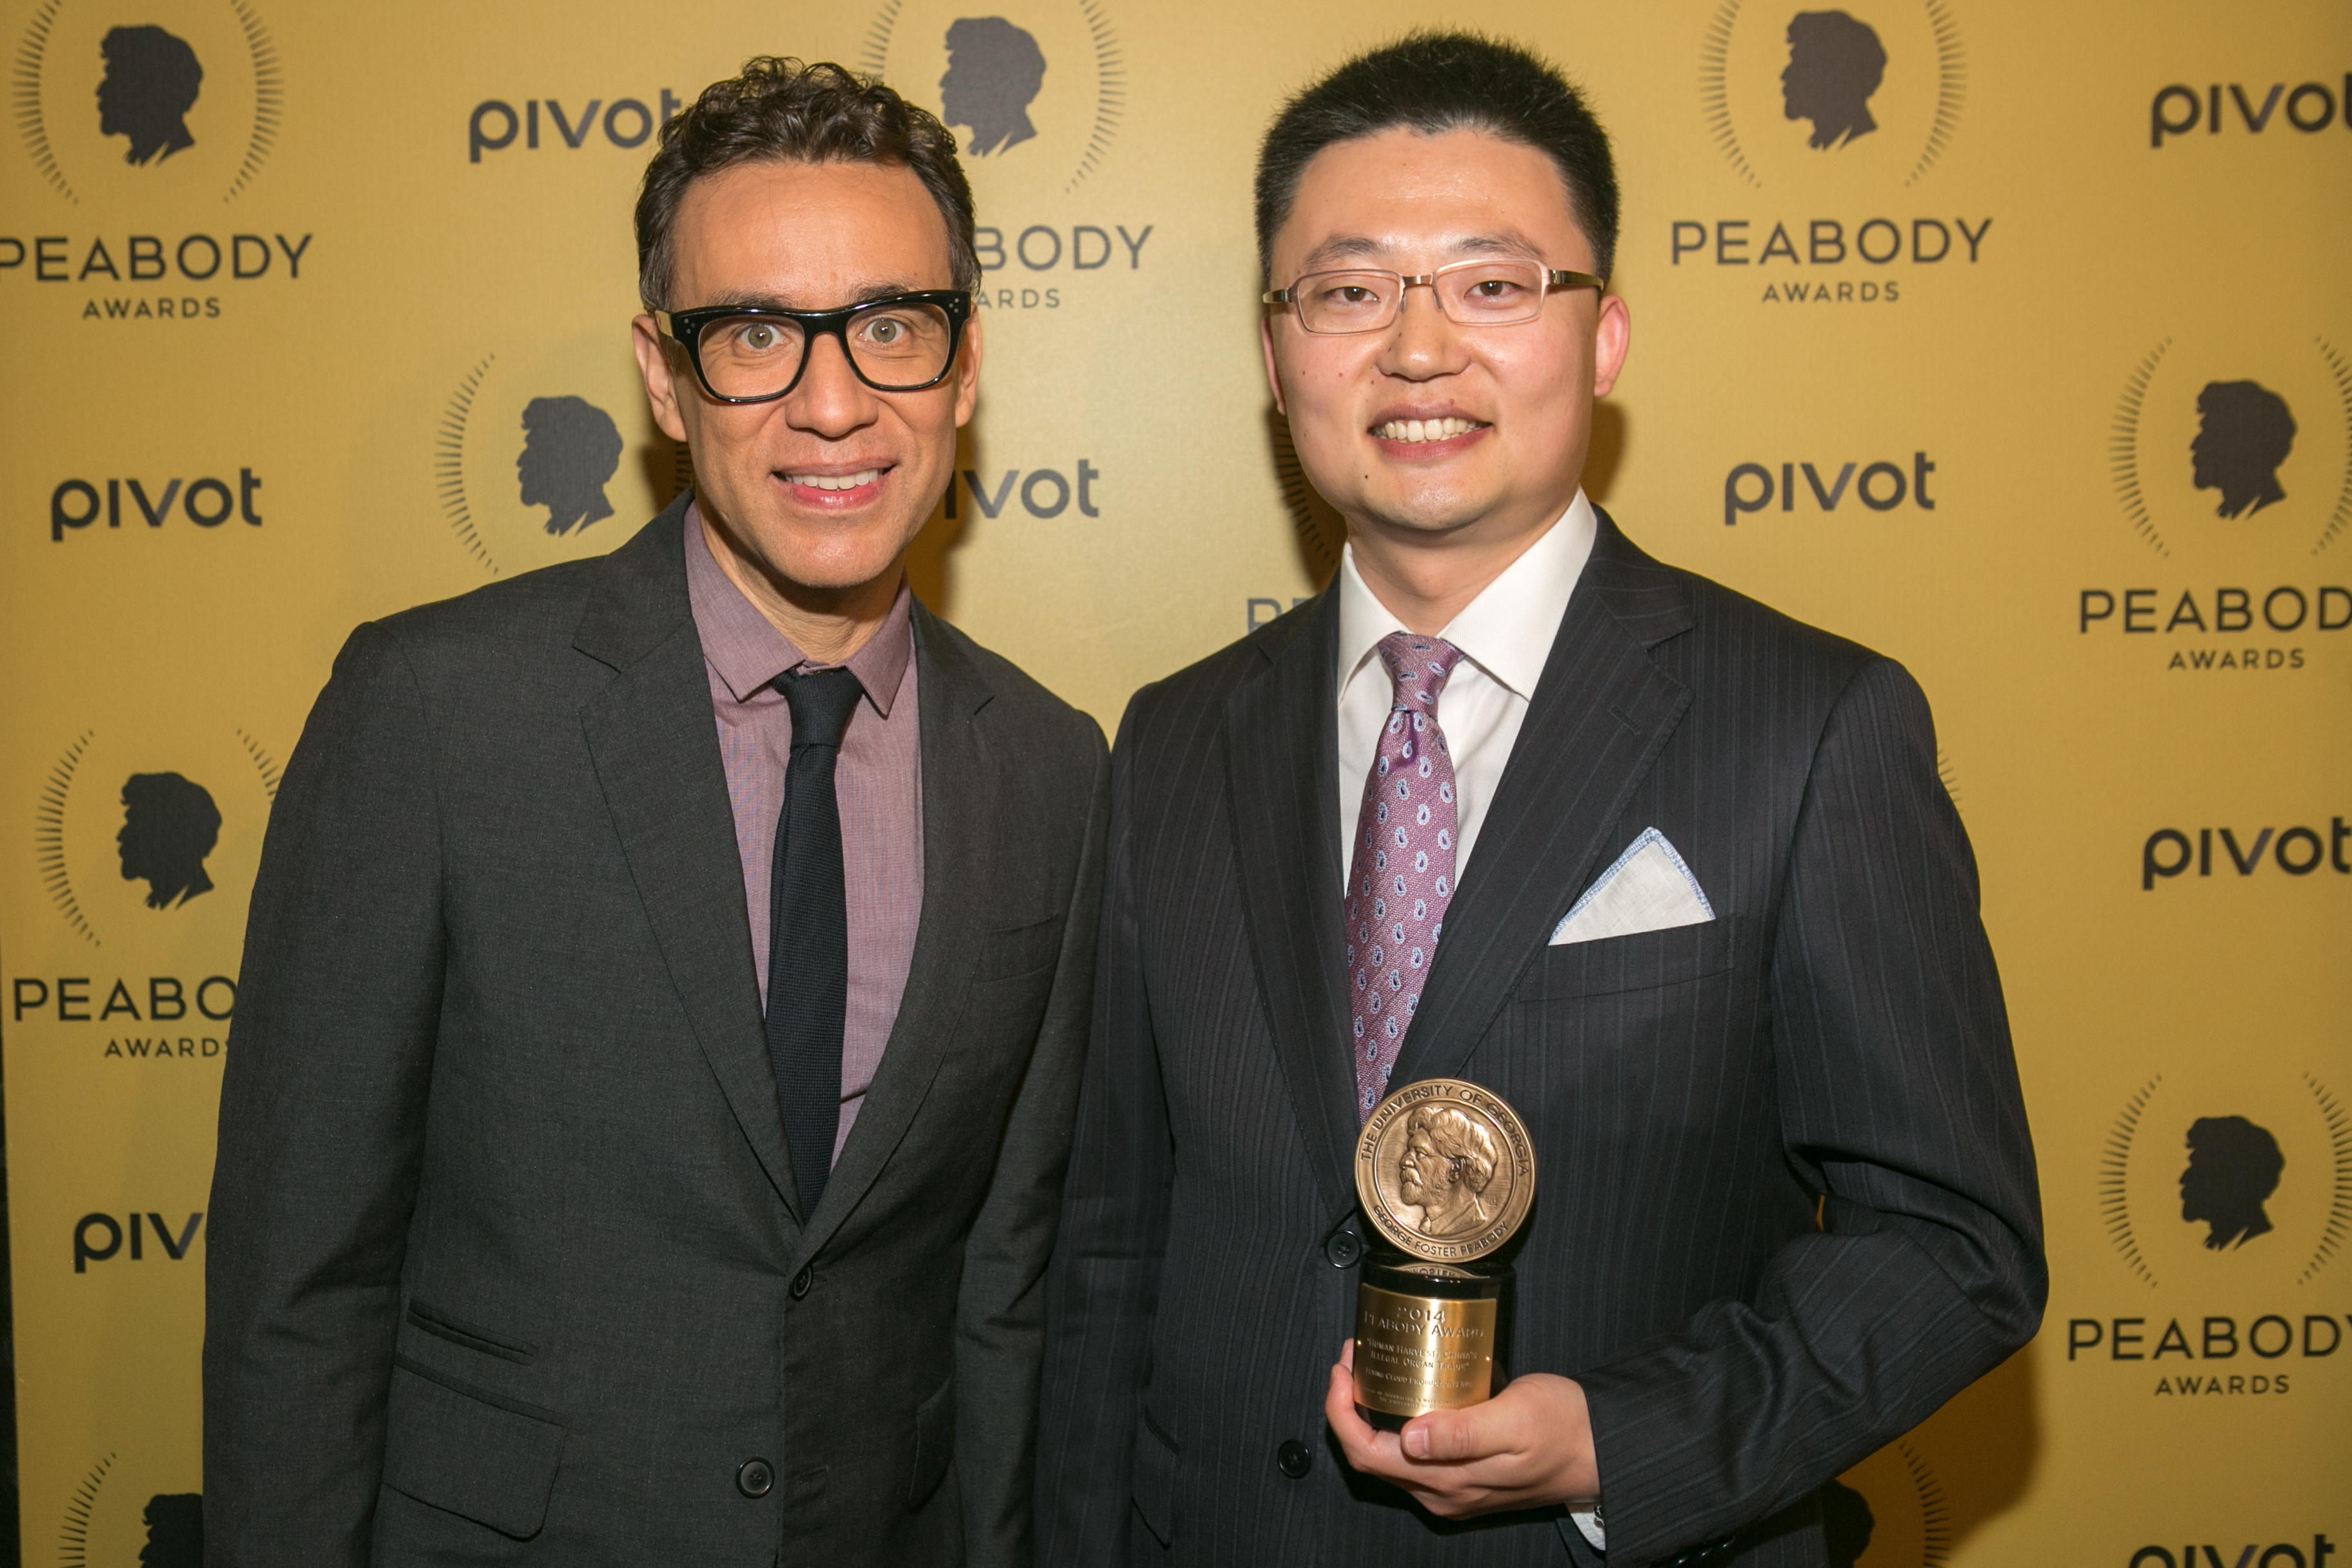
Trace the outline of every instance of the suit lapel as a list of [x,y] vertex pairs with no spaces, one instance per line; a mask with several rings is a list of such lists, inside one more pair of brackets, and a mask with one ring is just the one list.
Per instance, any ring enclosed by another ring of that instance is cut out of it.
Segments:
[[573,643],[577,650],[616,669],[616,678],[580,711],[594,770],[665,963],[698,1043],[753,1152],[794,1217],[800,1219],[757,992],[738,844],[714,725],[703,655],[687,593],[682,539],[683,498],[603,563]]
[[913,962],[887,1044],[851,1132],[800,1243],[798,1260],[815,1256],[863,1199],[905,1137],[953,1040],[990,920],[985,882],[1001,807],[997,765],[986,742],[981,713],[992,694],[981,673],[940,623],[917,602],[913,615],[921,758],[924,880]]
[[1617,821],[1635,786],[1649,771],[1690,701],[1689,690],[1650,658],[1649,647],[1692,625],[1687,597],[1672,573],[1635,548],[1603,513],[1591,556],[1569,605],[1446,921],[1441,943],[1392,1079],[1396,1085],[1458,1073],[1530,959],[1549,941],[1553,925],[1607,859],[1619,852]]
[[1244,680],[1228,699],[1224,717],[1230,816],[1235,838],[1244,915],[1283,1074],[1327,1199],[1337,1208],[1353,1207],[1352,1144],[1357,1129],[1341,949],[1341,868],[1338,862],[1336,662],[1339,595],[1328,588],[1286,642],[1261,646],[1269,666]]

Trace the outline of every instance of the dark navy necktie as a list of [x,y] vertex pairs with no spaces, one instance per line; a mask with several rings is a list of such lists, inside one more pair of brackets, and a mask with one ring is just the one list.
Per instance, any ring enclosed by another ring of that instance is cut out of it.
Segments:
[[835,780],[839,746],[863,689],[854,673],[840,668],[780,676],[772,684],[789,704],[793,727],[785,793],[772,852],[766,1033],[803,1223],[814,1215],[827,1182],[838,1128],[847,986],[847,926],[843,846]]

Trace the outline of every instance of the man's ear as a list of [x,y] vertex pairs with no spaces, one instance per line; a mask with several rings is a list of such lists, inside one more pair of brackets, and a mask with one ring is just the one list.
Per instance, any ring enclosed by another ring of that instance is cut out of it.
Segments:
[[1287,416],[1276,363],[1272,333],[1272,317],[1265,314],[1260,321],[1261,341],[1265,374],[1276,410]]
[[956,426],[961,428],[967,425],[976,411],[978,380],[982,350],[981,320],[976,312],[965,325],[954,375],[956,390]]
[[1594,396],[1606,396],[1611,393],[1622,369],[1630,346],[1630,310],[1620,296],[1604,295],[1601,302],[1594,337]]
[[652,316],[640,313],[632,322],[633,345],[656,423],[667,437],[684,446],[690,439],[683,420],[672,363],[667,352],[667,341],[661,336]]

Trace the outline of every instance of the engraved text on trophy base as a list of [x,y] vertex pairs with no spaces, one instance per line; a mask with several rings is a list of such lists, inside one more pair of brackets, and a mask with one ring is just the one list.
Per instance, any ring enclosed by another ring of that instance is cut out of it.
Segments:
[[1367,1285],[1360,1289],[1354,1365],[1356,1400],[1370,1408],[1408,1416],[1436,1409],[1464,1408],[1486,1401],[1491,1394],[1497,1305],[1494,1300],[1445,1300],[1402,1295]]

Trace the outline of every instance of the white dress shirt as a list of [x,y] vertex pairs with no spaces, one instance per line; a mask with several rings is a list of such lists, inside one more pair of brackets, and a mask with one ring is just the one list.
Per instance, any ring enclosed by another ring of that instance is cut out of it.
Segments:
[[[1504,773],[1570,600],[1594,543],[1598,520],[1580,489],[1561,518],[1495,579],[1438,635],[1462,653],[1438,699],[1437,720],[1454,763],[1457,809],[1456,887],[1466,871],[1484,817]],[[1405,628],[1364,583],[1354,563],[1351,544],[1344,548],[1339,571],[1338,763],[1339,799],[1341,893],[1344,897],[1366,783],[1392,704],[1392,683],[1376,648],[1382,637]],[[1597,1510],[1570,1515],[1594,1549],[1605,1552],[1605,1527]]]
[[[1466,873],[1483,819],[1504,772],[1570,599],[1591,552],[1598,525],[1593,509],[1580,489],[1563,516],[1494,580],[1438,635],[1462,653],[1439,698],[1436,715],[1454,763],[1457,801],[1456,884]],[[1351,863],[1363,792],[1392,702],[1392,684],[1376,649],[1382,637],[1406,628],[1364,583],[1354,563],[1351,544],[1344,549],[1339,568],[1337,745],[1342,889]]]

